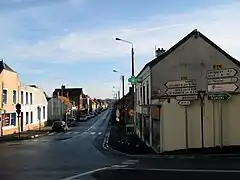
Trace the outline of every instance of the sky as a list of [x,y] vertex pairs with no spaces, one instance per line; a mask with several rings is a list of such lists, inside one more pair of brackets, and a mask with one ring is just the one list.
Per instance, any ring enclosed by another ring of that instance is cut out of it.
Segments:
[[[131,75],[131,45],[126,43],[114,40],[117,37],[133,42],[135,53],[135,74],[137,75],[147,62],[155,58],[154,47],[168,49],[193,30],[197,29],[234,57],[240,60],[240,51],[238,51],[240,35],[239,31],[240,27],[240,1],[236,0],[203,0],[199,1],[187,0],[153,0],[149,1],[143,0],[42,0],[0,0],[0,58],[18,73],[21,83],[26,84],[35,84],[40,87],[50,96],[54,89],[60,87],[63,83],[67,87],[82,87],[84,93],[96,98],[104,98],[108,97],[112,98],[114,93],[121,87],[120,74],[123,73],[125,77],[125,92],[128,92],[129,85],[127,80]],[[113,69],[119,71],[120,73],[114,73]]]

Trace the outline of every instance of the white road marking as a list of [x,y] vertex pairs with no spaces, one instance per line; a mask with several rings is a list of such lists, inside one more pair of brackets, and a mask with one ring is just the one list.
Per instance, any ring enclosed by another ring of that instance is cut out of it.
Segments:
[[97,132],[92,132],[89,134],[93,135]]
[[37,139],[33,139],[34,142],[40,141]]
[[102,168],[101,168],[89,171],[79,174],[73,176],[67,177],[63,179],[60,180],[70,180],[81,177],[87,175],[92,174],[92,173],[107,169],[109,169],[109,167],[104,167]]
[[103,132],[99,132],[98,135],[101,135],[102,133]]
[[138,160],[127,160],[127,162],[132,162],[136,163],[140,161]]
[[[206,172],[221,173],[240,173],[240,170],[223,170],[211,169],[213,170],[209,169],[162,169],[146,168],[135,168],[125,167],[121,167],[117,166],[116,168],[119,168],[129,170],[138,170],[143,171],[141,170],[156,171],[162,171],[177,172]],[[112,168],[115,168],[113,165]]]
[[50,135],[50,136],[55,134],[57,133],[54,132],[47,134]]
[[134,162],[123,162],[120,164],[127,165],[132,165],[136,163]]
[[81,133],[79,132],[73,132],[75,135]]
[[129,166],[127,165],[122,165],[124,164],[120,165],[116,165],[110,166],[113,168],[125,168]]
[[71,134],[73,132],[67,132],[64,134]]

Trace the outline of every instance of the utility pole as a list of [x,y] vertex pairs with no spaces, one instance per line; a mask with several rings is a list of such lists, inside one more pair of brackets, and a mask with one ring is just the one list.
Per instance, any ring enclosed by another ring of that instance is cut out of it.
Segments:
[[[132,77],[134,77],[134,49],[132,44],[132,51],[131,49],[132,59]],[[133,83],[132,84],[132,102],[134,114],[135,114],[135,110],[134,95],[134,89],[135,87]],[[132,125],[134,128],[134,115],[132,118]]]

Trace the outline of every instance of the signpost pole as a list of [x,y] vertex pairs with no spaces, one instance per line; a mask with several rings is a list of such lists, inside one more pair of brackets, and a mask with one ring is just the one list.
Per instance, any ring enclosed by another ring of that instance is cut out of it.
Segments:
[[220,139],[220,148],[222,148],[223,144],[223,140],[222,125],[222,105],[221,100],[217,101],[219,102],[219,118],[220,116],[219,125],[219,131],[220,137],[219,135]]
[[215,141],[216,136],[215,138],[216,134],[215,123],[215,100],[212,101],[213,105],[213,142],[214,148],[216,145],[216,141],[215,143],[216,139]]
[[20,115],[19,114],[17,115],[18,121],[18,136],[20,139]]
[[188,109],[186,105],[185,108],[185,131],[186,145],[186,151],[188,151]]
[[198,93],[200,101],[200,111],[201,125],[201,140],[202,148],[204,148],[204,131],[203,116],[204,116],[203,111],[204,101],[205,91],[198,91]]

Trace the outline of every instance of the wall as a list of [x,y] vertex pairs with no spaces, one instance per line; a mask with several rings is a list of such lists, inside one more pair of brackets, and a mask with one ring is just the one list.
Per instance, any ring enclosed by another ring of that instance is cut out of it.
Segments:
[[64,115],[67,109],[65,104],[61,104],[63,103],[57,98],[51,98],[48,102],[48,120],[60,120],[61,118],[61,105],[62,107],[63,113]]
[[[18,92],[20,84],[20,81],[18,77],[17,73],[5,70],[3,70],[0,75],[0,79],[2,80],[0,91],[0,94],[3,94],[3,89],[6,89],[7,91],[7,104],[2,105],[2,97],[0,98],[1,100],[1,106],[3,110],[6,110],[6,114],[12,113],[10,115],[10,119],[13,118],[15,119],[12,122],[10,121],[9,125],[3,127],[3,133],[4,135],[9,134],[13,134],[11,133],[17,132],[18,123],[16,120],[16,114],[15,106],[18,101],[19,96]],[[13,103],[13,90],[15,90],[17,91],[16,96],[16,103]]]

